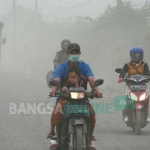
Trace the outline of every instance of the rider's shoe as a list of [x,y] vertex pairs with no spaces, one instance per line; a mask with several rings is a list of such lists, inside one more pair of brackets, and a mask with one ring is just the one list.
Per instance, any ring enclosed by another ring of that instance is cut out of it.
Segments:
[[150,123],[150,119],[148,115],[147,120],[147,122]]
[[129,118],[128,120],[128,116],[125,116],[124,121],[124,122],[128,122]]

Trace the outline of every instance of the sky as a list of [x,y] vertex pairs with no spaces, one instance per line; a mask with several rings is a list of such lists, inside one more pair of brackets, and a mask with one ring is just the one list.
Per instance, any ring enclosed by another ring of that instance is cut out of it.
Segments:
[[[116,0],[38,0],[38,11],[43,14],[44,18],[47,20],[63,19],[74,16],[88,16],[92,18],[96,18],[102,13],[103,13],[107,6],[107,4],[114,5],[116,5]],[[0,0],[0,18],[3,14],[4,15],[12,8],[12,4],[13,0]],[[16,0],[16,5],[20,5],[34,10],[35,8],[35,0]],[[147,0],[131,0],[132,4],[134,5],[138,5],[143,6],[144,4]],[[61,5],[63,9],[59,9]],[[67,7],[72,7],[70,8],[65,8]],[[77,6],[78,7],[73,7],[73,6]]]

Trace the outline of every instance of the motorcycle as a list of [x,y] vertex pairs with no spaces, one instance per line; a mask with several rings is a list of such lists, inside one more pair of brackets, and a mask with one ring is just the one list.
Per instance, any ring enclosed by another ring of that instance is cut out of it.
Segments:
[[[146,83],[148,83],[150,79],[149,78],[148,76],[144,76],[139,74],[134,74],[136,75],[129,76],[125,76],[124,78],[124,82],[126,82],[128,86],[126,93],[127,107],[126,105],[125,111],[127,110],[128,121],[126,123],[128,127],[131,127],[133,132],[135,132],[136,135],[140,135],[141,133],[141,128],[143,128],[148,124],[147,119],[148,113],[147,106],[149,98],[148,88],[147,87]],[[123,70],[119,68],[115,70],[118,73],[123,73]],[[124,117],[124,111],[123,113],[123,119]]]
[[[66,104],[64,108],[64,112],[62,116],[61,129],[61,136],[60,149],[58,150],[86,150],[88,145],[90,144],[90,125],[91,119],[88,107],[86,103],[85,104],[85,99],[89,98],[93,99],[92,98],[96,97],[96,93],[95,95],[94,90],[88,91],[87,91],[82,87],[72,87],[74,88],[70,88],[67,92],[62,92],[57,93],[54,97],[58,96],[65,96],[69,97],[66,99],[69,103]],[[94,86],[96,87],[103,84],[103,80],[101,79],[99,79],[95,81]],[[51,145],[56,143],[57,136],[53,136],[50,141],[50,143]],[[58,82],[56,81],[52,81],[50,82],[51,86],[59,86]]]

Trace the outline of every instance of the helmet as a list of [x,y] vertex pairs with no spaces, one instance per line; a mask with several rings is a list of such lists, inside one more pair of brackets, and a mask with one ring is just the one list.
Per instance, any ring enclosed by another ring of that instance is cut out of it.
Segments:
[[133,47],[130,51],[130,56],[131,60],[135,62],[139,62],[143,60],[144,54],[143,49],[140,47]]
[[71,41],[67,39],[63,39],[65,40],[62,40],[61,45],[62,50],[63,50],[67,51],[68,49],[68,47],[71,43]]

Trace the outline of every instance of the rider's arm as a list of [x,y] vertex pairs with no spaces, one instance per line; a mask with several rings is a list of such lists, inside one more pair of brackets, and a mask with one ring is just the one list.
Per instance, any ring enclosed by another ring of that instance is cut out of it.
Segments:
[[95,80],[93,76],[89,76],[88,78],[91,88],[94,89],[94,90],[96,94],[97,99],[99,97],[100,98],[104,95],[99,91],[98,87],[95,87],[94,84]]
[[66,91],[70,88],[69,85],[68,81],[68,77],[67,77],[63,84],[62,91]]
[[149,76],[150,76],[150,73],[149,68],[147,63],[145,63],[144,68],[144,75]]
[[98,97],[102,97],[102,92],[101,94],[98,88],[99,87],[95,87],[94,84],[95,81],[94,76],[90,67],[87,63],[84,68],[85,69],[85,73],[87,74],[85,74],[87,78],[92,89],[94,89],[94,90],[96,93]]
[[98,90],[98,88],[95,88],[94,83],[95,81],[93,73],[90,66],[87,64],[86,63],[84,68],[85,70],[85,74],[87,78],[92,89],[96,90],[94,91],[97,92]]
[[96,88],[94,85],[95,80],[93,76],[89,76],[88,79],[90,85],[93,90],[94,88],[94,90],[96,93],[100,91],[99,90],[97,86]]
[[[59,84],[61,82],[62,76],[62,70],[63,72],[62,68],[63,69],[61,65],[59,65],[56,69],[54,73],[54,80],[56,80]],[[53,85],[53,89],[52,87],[53,91],[55,91],[56,92],[59,88],[60,87],[54,86]]]
[[[56,92],[59,88],[60,87],[54,86],[53,85],[52,90]],[[56,80],[59,84],[60,82],[60,78],[56,78],[53,80]]]
[[57,52],[53,60],[54,70],[56,69],[59,64],[58,52]]
[[125,74],[128,72],[129,66],[126,64],[125,64],[122,69],[123,71],[123,73],[120,73],[119,78],[124,78]]

